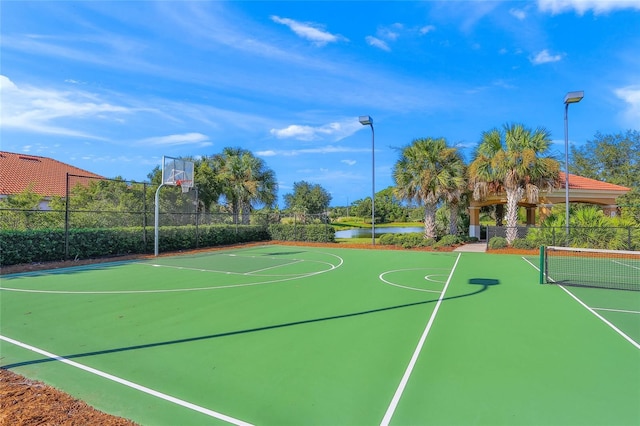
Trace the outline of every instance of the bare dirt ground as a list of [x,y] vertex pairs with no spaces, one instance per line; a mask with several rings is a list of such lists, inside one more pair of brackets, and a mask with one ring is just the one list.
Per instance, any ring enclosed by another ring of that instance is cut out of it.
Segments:
[[125,419],[106,414],[96,410],[85,403],[42,383],[28,379],[4,369],[0,369],[0,425],[4,426],[31,425],[86,425],[127,426],[136,424]]
[[[43,383],[31,380],[4,369],[0,369],[0,426],[35,425],[89,425],[122,426],[136,425],[134,422],[98,411],[85,403]],[[137,255],[133,256],[122,256],[115,258],[93,259],[74,261],[47,262],[7,266],[0,268],[0,275],[61,268],[106,262],[140,259],[153,257],[148,255]],[[359,244],[342,244],[300,243],[287,242],[282,244],[290,245],[343,248],[401,250],[405,249],[391,246],[374,246]],[[499,249],[488,253],[511,254],[536,254],[534,250]],[[232,248],[227,246],[186,252],[183,254]],[[270,242],[262,242],[233,247],[246,247],[252,245],[264,245]],[[452,251],[453,247],[439,249],[440,252]],[[412,250],[432,251],[430,248]],[[179,253],[168,253],[167,255],[175,255]]]

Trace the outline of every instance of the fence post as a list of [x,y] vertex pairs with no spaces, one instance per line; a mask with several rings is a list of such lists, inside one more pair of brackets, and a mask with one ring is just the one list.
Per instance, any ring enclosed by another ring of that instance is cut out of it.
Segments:
[[143,184],[143,237],[144,251],[146,254],[147,250],[147,197],[146,195],[147,185],[145,181]]
[[194,187],[195,191],[195,233],[196,245],[195,243],[196,248],[199,248],[199,216],[200,212],[199,205],[199,196],[198,187],[196,186]]
[[69,179],[69,174],[67,171],[66,176],[65,201],[65,253],[64,260],[69,260],[69,208],[70,202]]
[[544,260],[545,248],[544,246],[540,246],[539,257],[539,284],[544,284],[545,282],[545,264]]

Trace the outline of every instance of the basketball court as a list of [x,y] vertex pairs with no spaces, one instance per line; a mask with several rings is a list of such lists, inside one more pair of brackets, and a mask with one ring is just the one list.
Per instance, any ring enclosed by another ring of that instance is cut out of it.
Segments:
[[536,260],[520,256],[477,253],[441,253],[293,246],[270,244],[179,256],[161,256],[153,259],[3,276],[0,291],[1,367],[54,386],[106,412],[144,424],[285,424],[497,425],[638,424],[640,420],[640,292],[540,285]]

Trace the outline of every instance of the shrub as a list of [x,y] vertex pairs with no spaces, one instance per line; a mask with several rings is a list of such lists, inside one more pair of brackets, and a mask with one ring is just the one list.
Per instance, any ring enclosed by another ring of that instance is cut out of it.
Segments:
[[455,235],[445,235],[438,241],[433,245],[434,248],[443,247],[447,247],[456,245],[460,243],[461,241],[459,237]]
[[401,240],[401,244],[403,248],[410,248],[421,247],[425,246],[426,241],[422,233],[409,233],[405,234],[397,234],[402,235]]
[[379,238],[379,244],[384,245],[395,245],[396,243],[396,239],[395,237],[397,234],[388,233],[390,234],[382,234]]
[[532,249],[536,247],[535,243],[533,241],[526,239],[516,238],[512,243],[512,247],[518,249]]
[[491,238],[488,245],[490,249],[497,249],[504,248],[508,246],[506,238],[497,236]]
[[316,242],[335,242],[335,231],[333,227],[329,225],[319,224],[303,225],[305,224],[273,224],[269,226],[268,231],[271,239],[281,241],[293,241]]
[[388,234],[383,234],[379,239],[379,243],[382,245],[393,245],[400,246],[404,248],[411,248],[432,246],[436,241],[433,239],[425,239],[424,234],[420,233],[390,233]]

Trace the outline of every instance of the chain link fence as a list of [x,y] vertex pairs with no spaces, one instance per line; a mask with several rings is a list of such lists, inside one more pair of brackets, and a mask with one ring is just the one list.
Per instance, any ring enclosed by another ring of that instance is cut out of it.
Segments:
[[[0,206],[0,228],[4,231],[51,231],[49,240],[54,242],[56,252],[64,253],[64,258],[68,259],[75,252],[73,235],[80,231],[95,230],[125,230],[130,245],[145,247],[146,252],[153,253],[155,218],[155,193],[157,186],[148,183],[68,174],[66,182],[66,197],[51,197],[46,208],[9,208]],[[159,194],[158,222],[161,241],[164,232],[170,233],[177,227],[191,227],[187,234],[192,239],[191,248],[197,248],[204,232],[211,232],[210,228],[217,225],[231,227],[237,235],[243,228],[256,227],[265,229],[272,224],[285,224],[294,225],[293,239],[295,238],[297,225],[326,224],[330,222],[328,214],[283,213],[279,211],[267,211],[235,216],[223,206],[214,206],[220,210],[213,212],[204,210],[196,189],[183,193],[179,187],[163,186]],[[121,250],[127,250],[113,243],[115,252],[110,254],[122,255]],[[102,240],[101,244],[110,244]],[[300,233],[305,232],[300,226]],[[331,232],[328,226],[326,232]]]
[[[635,226],[623,227],[570,227],[569,229],[562,227],[516,226],[517,240],[514,244],[524,246],[521,248],[535,248],[542,245],[570,247],[584,247],[600,249],[623,250],[640,250],[640,227]],[[487,226],[481,228],[481,234],[488,243],[494,237],[506,238],[507,230],[512,228],[504,226]]]

